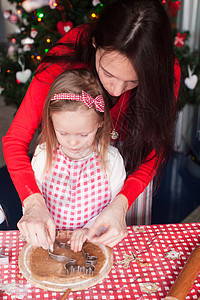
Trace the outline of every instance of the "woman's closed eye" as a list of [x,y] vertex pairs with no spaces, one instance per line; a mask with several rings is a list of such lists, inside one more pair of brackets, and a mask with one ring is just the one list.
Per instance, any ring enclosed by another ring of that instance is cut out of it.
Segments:
[[110,78],[114,76],[103,69],[103,71],[105,75],[106,76]]

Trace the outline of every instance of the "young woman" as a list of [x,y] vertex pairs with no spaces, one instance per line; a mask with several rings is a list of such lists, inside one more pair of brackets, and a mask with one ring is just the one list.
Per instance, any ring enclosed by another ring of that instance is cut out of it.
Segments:
[[[115,198],[97,218],[94,224],[90,229],[89,237],[92,242],[98,242],[112,247],[120,241],[127,233],[125,215],[130,206],[149,184],[157,172],[168,159],[173,144],[174,126],[176,111],[176,98],[178,93],[180,76],[180,69],[174,54],[169,20],[160,0],[116,0],[105,8],[95,24],[81,26],[73,29],[64,36],[47,54],[33,79],[25,97],[7,134],[3,139],[4,147],[4,153],[10,174],[26,210],[35,210],[33,214],[37,214],[36,207],[43,207],[44,201],[39,189],[35,181],[34,176],[27,153],[29,144],[41,120],[43,105],[49,89],[56,77],[66,69],[85,68],[97,74],[100,81],[108,96],[112,122],[111,140],[120,151],[124,160],[128,176],[122,189]],[[107,232],[99,237],[95,237],[96,230],[102,225],[108,228]],[[41,239],[45,245],[45,239],[44,235]],[[144,209],[141,214],[146,214]],[[45,222],[48,223],[48,215]],[[147,207],[144,202],[143,207]]]
[[108,105],[101,86],[98,80],[88,71],[80,69],[66,71],[57,78],[53,83],[50,89],[45,102],[43,111],[41,141],[37,147],[32,160],[32,165],[35,175],[36,181],[45,200],[46,207],[46,211],[40,211],[36,218],[30,222],[30,218],[26,218],[26,209],[24,215],[18,223],[18,226],[23,236],[34,246],[41,246],[40,235],[44,228],[43,215],[50,213],[49,222],[51,225],[44,227],[51,237],[55,235],[55,228],[74,230],[71,240],[71,246],[73,250],[80,251],[83,243],[87,237],[88,230],[94,222],[94,218],[101,213],[104,209],[122,188],[126,175],[123,160],[117,149],[109,145],[110,143],[110,114]]

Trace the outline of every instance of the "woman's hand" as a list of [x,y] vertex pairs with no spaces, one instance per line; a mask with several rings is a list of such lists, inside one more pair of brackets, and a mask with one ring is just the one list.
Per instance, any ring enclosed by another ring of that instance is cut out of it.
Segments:
[[48,209],[47,208],[44,200],[41,194],[37,193],[32,195],[25,199],[23,203],[24,205],[25,212],[20,220],[17,225],[22,235],[30,245],[38,247],[41,246],[45,249],[52,248],[55,240],[56,228],[55,224]]
[[[87,234],[87,237],[90,242],[95,243],[106,245],[112,247],[119,243],[126,235],[127,237],[127,228],[126,224],[125,217],[128,207],[128,202],[127,198],[123,195],[119,193],[114,199],[101,213],[96,219],[94,224],[92,225]],[[102,226],[106,228],[107,229],[105,233],[104,233],[98,237],[95,236]]]

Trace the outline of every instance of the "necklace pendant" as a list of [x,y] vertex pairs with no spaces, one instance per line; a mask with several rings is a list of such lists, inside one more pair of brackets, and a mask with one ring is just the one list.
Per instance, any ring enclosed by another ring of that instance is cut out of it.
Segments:
[[119,134],[115,129],[114,127],[111,133],[111,139],[116,140],[117,138],[118,140]]

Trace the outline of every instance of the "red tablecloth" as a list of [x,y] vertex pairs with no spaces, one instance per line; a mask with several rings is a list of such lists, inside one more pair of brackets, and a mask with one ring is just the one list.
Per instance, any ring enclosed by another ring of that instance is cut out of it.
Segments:
[[[157,300],[164,298],[186,262],[191,253],[196,247],[200,245],[200,223],[193,223],[191,224],[175,224],[127,227],[129,234],[123,241],[113,248],[114,262],[111,272],[102,282],[91,288],[85,291],[73,292],[68,297],[69,300],[82,299],[133,299],[148,300],[152,299]],[[12,286],[16,288],[11,295],[5,294],[0,294],[0,299],[6,300],[9,299],[46,299],[54,300],[59,299],[63,293],[49,292],[32,286],[21,276],[18,265],[18,255],[25,243],[19,240],[19,231],[0,231],[0,247],[3,247],[4,254],[9,256],[9,265],[0,266],[0,288],[4,287],[8,288]],[[186,299],[198,299],[200,296],[200,277],[199,275]]]

